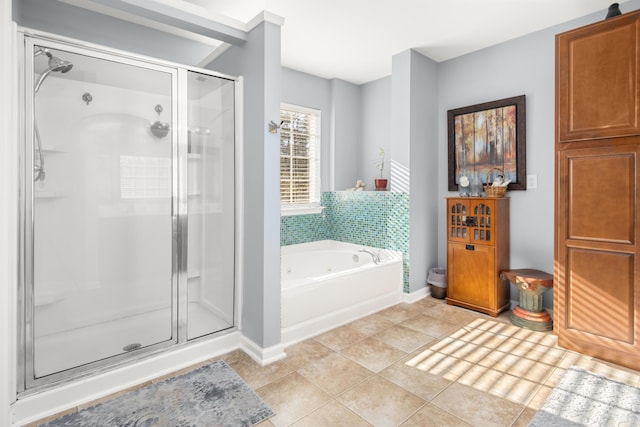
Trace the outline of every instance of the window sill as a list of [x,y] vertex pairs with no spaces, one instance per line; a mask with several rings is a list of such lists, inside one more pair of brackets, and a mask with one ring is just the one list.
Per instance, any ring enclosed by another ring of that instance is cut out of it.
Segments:
[[298,207],[281,207],[281,216],[291,216],[300,215],[315,214],[319,214],[323,212],[324,208],[323,206],[302,206]]

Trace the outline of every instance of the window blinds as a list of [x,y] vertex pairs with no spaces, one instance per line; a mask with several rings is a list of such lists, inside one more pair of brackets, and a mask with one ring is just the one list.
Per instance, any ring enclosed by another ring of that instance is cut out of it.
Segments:
[[319,178],[319,130],[320,112],[316,110],[304,109],[299,109],[293,106],[283,107],[281,109],[280,145],[280,184],[281,204],[288,205],[315,204],[319,203],[320,187]]

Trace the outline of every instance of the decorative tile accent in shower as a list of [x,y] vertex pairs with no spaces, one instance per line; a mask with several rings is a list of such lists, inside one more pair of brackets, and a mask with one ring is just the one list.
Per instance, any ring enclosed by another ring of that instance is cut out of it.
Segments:
[[322,214],[281,217],[281,245],[287,245],[328,239],[400,251],[404,259],[404,290],[409,293],[409,197],[408,193],[384,192],[324,192],[321,202],[325,209]]

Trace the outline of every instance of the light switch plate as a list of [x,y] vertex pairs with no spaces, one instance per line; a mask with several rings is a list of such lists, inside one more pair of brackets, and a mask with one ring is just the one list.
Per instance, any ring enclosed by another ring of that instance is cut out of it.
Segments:
[[537,174],[529,174],[531,175],[527,175],[527,189],[536,189],[537,187]]

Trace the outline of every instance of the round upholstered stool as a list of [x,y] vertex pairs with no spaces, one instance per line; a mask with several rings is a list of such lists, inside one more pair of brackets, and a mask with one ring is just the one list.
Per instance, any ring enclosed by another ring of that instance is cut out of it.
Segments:
[[505,270],[500,273],[500,278],[508,281],[518,288],[520,296],[519,301],[519,305],[512,310],[509,317],[512,323],[521,327],[537,331],[547,331],[553,329],[553,322],[549,314],[543,307],[543,294],[545,290],[553,287],[553,275],[539,270],[531,269],[517,269],[515,270]]

